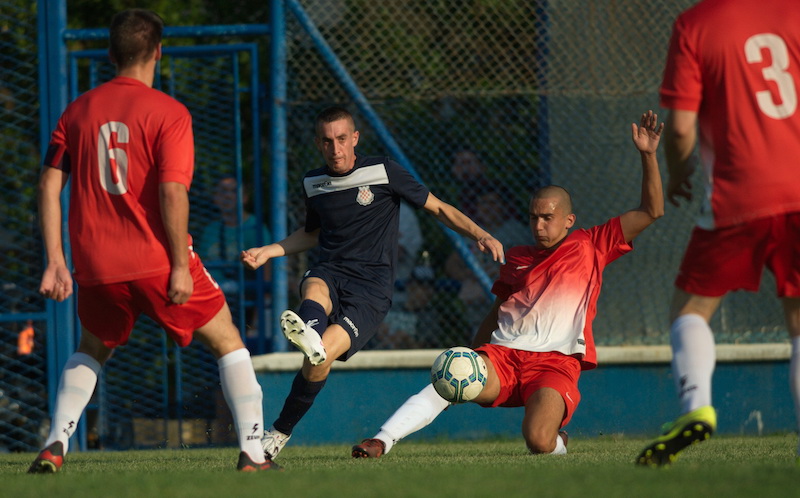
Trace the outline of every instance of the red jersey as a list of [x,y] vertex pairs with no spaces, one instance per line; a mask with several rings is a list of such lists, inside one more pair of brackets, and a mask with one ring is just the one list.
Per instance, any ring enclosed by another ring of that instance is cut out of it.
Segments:
[[533,246],[517,246],[506,251],[506,263],[501,267],[500,276],[493,285],[492,292],[503,301],[498,312],[498,329],[492,334],[491,343],[515,349],[538,352],[556,352],[579,357],[583,371],[595,368],[597,363],[591,324],[596,314],[596,305],[602,283],[602,273],[607,264],[633,249],[625,240],[618,216],[601,225],[587,229],[574,230],[554,251]]
[[173,98],[134,79],[118,77],[78,97],[63,113],[52,136],[45,165],[62,169],[71,175],[69,229],[75,280],[82,285],[106,284],[150,277],[170,272],[170,248],[161,217],[159,183],[177,182],[189,187],[193,175],[194,151],[191,117],[187,109]]
[[729,226],[758,218],[800,210],[800,110],[797,105],[800,86],[800,11],[796,2],[781,0],[705,0],[682,13],[675,22],[663,81],[660,92],[662,108],[698,111],[700,154],[705,174],[706,190],[699,227],[707,229]]

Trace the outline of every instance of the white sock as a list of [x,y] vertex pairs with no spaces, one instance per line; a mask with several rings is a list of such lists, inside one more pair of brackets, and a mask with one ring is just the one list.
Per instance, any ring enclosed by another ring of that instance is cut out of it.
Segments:
[[262,390],[257,381],[248,350],[243,348],[231,352],[219,358],[218,363],[220,378],[223,394],[231,412],[241,451],[245,451],[255,463],[264,463],[264,454],[261,444],[261,440],[264,430],[263,423]]
[[549,454],[558,455],[567,454],[567,448],[560,434],[557,435],[556,444],[556,448]]
[[[792,345],[791,352],[791,356],[789,370],[791,395],[794,401],[795,413],[797,419],[798,431],[800,435],[800,337],[794,337],[790,340]],[[800,441],[798,441],[797,455],[800,456]]]
[[382,426],[375,438],[384,442],[385,446],[384,453],[388,453],[396,442],[428,425],[443,411],[451,404],[446,401],[434,390],[433,385],[429,384],[417,394],[410,397]]
[[50,432],[45,444],[45,448],[58,440],[63,443],[64,455],[68,450],[70,437],[74,434],[81,415],[92,397],[101,367],[100,363],[85,353],[75,352],[67,361],[61,376],[58,389]]
[[711,405],[711,382],[716,360],[714,339],[713,334],[707,322],[700,316],[696,314],[681,315],[672,323],[670,336],[673,355],[672,362],[672,370],[681,407],[681,414],[687,413],[698,408]]

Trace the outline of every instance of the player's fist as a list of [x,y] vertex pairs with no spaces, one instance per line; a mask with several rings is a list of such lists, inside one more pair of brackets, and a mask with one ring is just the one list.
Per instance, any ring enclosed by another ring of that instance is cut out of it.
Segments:
[[45,297],[53,299],[59,303],[71,296],[73,291],[73,285],[71,273],[65,266],[55,265],[48,265],[42,277],[39,290],[39,293]]

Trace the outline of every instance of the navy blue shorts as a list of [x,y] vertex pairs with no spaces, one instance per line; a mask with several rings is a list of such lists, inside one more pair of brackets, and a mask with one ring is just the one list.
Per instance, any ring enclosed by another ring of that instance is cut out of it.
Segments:
[[391,299],[383,294],[384,287],[375,285],[374,282],[356,278],[337,272],[334,268],[322,266],[310,270],[303,276],[303,281],[308,278],[314,277],[322,279],[328,286],[332,303],[332,311],[329,317],[329,324],[338,324],[347,332],[351,340],[351,348],[336,360],[345,361],[362,349],[377,332],[379,326],[387,314],[391,306]]

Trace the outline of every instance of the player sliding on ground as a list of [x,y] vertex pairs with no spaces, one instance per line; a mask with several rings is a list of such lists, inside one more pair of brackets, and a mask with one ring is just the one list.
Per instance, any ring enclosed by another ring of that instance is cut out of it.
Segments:
[[416,208],[422,208],[450,228],[475,241],[480,250],[491,255],[495,261],[503,262],[503,249],[500,243],[457,209],[434,196],[407,171],[390,158],[356,156],[355,150],[359,137],[352,116],[345,108],[333,107],[321,111],[315,122],[316,144],[325,162],[325,166],[308,172],[302,181],[306,210],[305,226],[276,243],[242,252],[242,263],[253,270],[270,259],[307,250],[319,245],[320,255],[317,265],[306,272],[300,288],[302,301],[297,311],[287,310],[282,313],[280,321],[284,336],[306,355],[278,418],[264,435],[263,449],[273,459],[286,444],[295,426],[310,408],[325,383],[334,360],[345,361],[364,347],[375,334],[390,307],[398,248],[399,209],[402,198]]
[[[547,186],[533,193],[529,209],[530,226],[536,245],[514,247],[507,252],[507,259],[491,291],[498,297],[477,331],[473,345],[486,362],[487,378],[485,387],[473,401],[484,407],[525,407],[522,431],[527,447],[534,454],[566,454],[567,437],[564,431],[580,400],[577,382],[581,371],[596,368],[596,355],[592,333],[592,325],[605,266],[632,249],[631,241],[664,213],[662,186],[656,155],[663,124],[659,125],[656,115],[650,111],[642,115],[639,126],[632,124],[632,139],[641,156],[642,176],[641,200],[638,207],[593,228],[570,231],[576,220],[569,193],[560,186]],[[431,423],[449,404],[429,385],[406,401],[383,425],[377,435],[354,446],[351,453],[354,458],[376,458],[390,451],[396,442]]]

